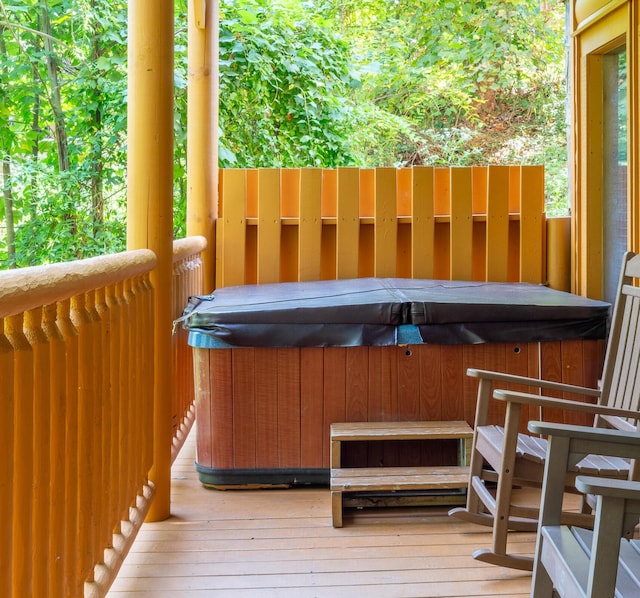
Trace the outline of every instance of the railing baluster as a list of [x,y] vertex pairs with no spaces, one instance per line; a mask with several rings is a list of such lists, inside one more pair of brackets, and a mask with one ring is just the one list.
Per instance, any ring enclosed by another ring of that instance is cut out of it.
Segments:
[[8,519],[0,533],[0,596],[44,596],[54,598],[103,597],[150,504],[154,492],[147,480],[153,457],[153,291],[149,276],[156,258],[148,249],[70,263],[0,272],[0,405],[5,419],[0,454],[0,510]]
[[49,506],[50,532],[49,543],[50,573],[49,596],[53,598],[64,598],[64,561],[66,553],[66,538],[65,475],[66,465],[65,461],[66,445],[66,403],[65,348],[63,336],[56,322],[58,306],[55,302],[44,307],[43,314],[43,329],[48,343],[50,366],[50,463],[51,470],[50,489],[51,498]]
[[79,574],[78,501],[77,485],[79,464],[79,456],[76,448],[78,439],[78,365],[79,361],[78,346],[78,333],[71,319],[71,299],[61,300],[57,305],[57,325],[64,343],[65,357],[65,411],[64,426],[65,464],[64,468],[65,480],[65,506],[64,510],[65,528],[65,550],[63,566],[64,578],[64,596],[77,596],[82,589],[84,580]]
[[[0,527],[0,547],[11,547],[14,522],[13,491],[14,481],[15,446],[14,441],[15,428],[14,419],[15,402],[14,397],[14,352],[13,347],[6,335],[5,330],[8,325],[4,318],[0,318],[0,404],[2,408],[2,417],[5,423],[0,443],[0,504],[0,513],[4,514],[5,520]],[[4,558],[0,559],[0,596],[12,596],[11,586],[14,557],[11,550],[3,551]]]
[[[49,502],[42,497],[48,496],[50,489],[50,476],[51,466],[49,454],[51,418],[50,393],[50,357],[47,339],[42,327],[42,308],[36,308],[25,313],[24,322],[24,334],[31,348],[33,361],[33,426],[34,460],[31,501],[33,510],[32,528],[33,532],[32,559],[33,596],[49,596],[49,569],[50,557],[49,550],[50,522]],[[47,566],[43,567],[44,562]]]
[[33,351],[23,331],[24,315],[21,313],[5,318],[5,333],[13,349],[14,361],[13,389],[14,395],[18,400],[14,400],[14,436],[12,544],[11,550],[13,591],[11,595],[15,598],[32,595],[33,583],[32,557],[33,551],[33,502],[34,440],[33,432],[34,400]]

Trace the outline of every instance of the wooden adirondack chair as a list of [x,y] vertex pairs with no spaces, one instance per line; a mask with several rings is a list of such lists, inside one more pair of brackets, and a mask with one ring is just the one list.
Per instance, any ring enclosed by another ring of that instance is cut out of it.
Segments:
[[[539,509],[513,505],[511,499],[513,486],[541,486],[546,452],[546,440],[519,433],[521,409],[525,405],[579,411],[595,415],[594,426],[634,431],[640,417],[640,289],[632,286],[632,279],[640,276],[640,256],[628,252],[624,257],[606,352],[604,368],[599,390],[488,371],[471,369],[466,373],[479,379],[475,426],[466,507],[450,510],[451,516],[493,527],[493,548],[474,551],[473,557],[484,562],[530,571],[534,565],[531,557],[506,553],[508,530],[536,531]],[[567,489],[573,488],[576,475],[586,475],[626,479],[634,476],[627,460],[617,457],[594,456],[587,457],[573,467],[567,475]],[[574,393],[597,399],[597,405],[519,392],[504,390],[506,384],[521,384],[540,388],[540,392],[551,391]],[[489,402],[492,398],[506,402],[504,426],[488,425]],[[594,525],[590,509],[585,508],[583,513],[566,513],[563,521],[587,527]],[[487,482],[497,482],[495,493]]]
[[564,425],[545,424],[541,422],[530,422],[529,430],[549,436],[547,466],[545,470],[531,595],[535,598],[549,598],[556,596],[575,598],[635,598],[640,595],[640,541],[625,538],[640,520],[640,482],[580,476],[576,478],[576,489],[590,495],[597,495],[597,500],[594,531],[561,525],[562,513],[563,483],[567,470],[587,453],[621,456],[634,460],[640,458],[640,433],[632,433]]

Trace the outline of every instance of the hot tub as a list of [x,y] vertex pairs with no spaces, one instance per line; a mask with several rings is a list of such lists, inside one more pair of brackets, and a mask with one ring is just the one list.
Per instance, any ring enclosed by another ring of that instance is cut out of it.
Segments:
[[[477,383],[464,375],[468,367],[497,370],[595,387],[601,368],[610,305],[533,284],[373,278],[347,280],[253,285],[220,288],[212,296],[192,298],[183,318],[194,353],[196,392],[197,445],[196,467],[203,485],[221,488],[329,483],[329,427],[332,422],[358,421],[464,420],[473,425]],[[405,441],[354,445],[344,455],[345,466],[447,464],[457,448],[453,445]],[[565,414],[556,414],[563,422],[586,423],[581,415],[564,421]],[[501,416],[496,410],[493,416],[497,423]]]

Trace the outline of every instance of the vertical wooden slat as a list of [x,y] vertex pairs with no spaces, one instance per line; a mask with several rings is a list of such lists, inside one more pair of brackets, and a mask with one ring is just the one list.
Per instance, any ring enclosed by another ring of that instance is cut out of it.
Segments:
[[5,519],[0,528],[0,546],[7,547],[4,558],[0,559],[0,595],[9,597],[13,595],[11,589],[13,577],[12,573],[14,556],[8,549],[12,544],[12,539],[14,523],[13,492],[14,482],[14,436],[16,427],[14,417],[15,404],[13,359],[14,355],[13,347],[5,334],[5,320],[0,317],[0,381],[0,404],[3,410],[2,441],[1,439],[0,462],[0,512],[5,514]]
[[321,255],[322,221],[321,209],[322,193],[322,169],[302,169],[300,177],[299,233],[298,244],[299,249],[298,262],[298,280],[303,281],[321,280]]
[[[121,438],[125,431],[121,426],[120,415],[122,407],[122,402],[126,399],[123,395],[123,375],[121,358],[124,328],[122,310],[122,284],[114,283],[105,288],[105,303],[107,311],[104,317],[108,320],[108,347],[110,367],[108,376],[110,409],[109,417],[110,419],[108,467],[109,475],[109,496],[110,504],[108,520],[112,524],[118,521],[122,506],[121,502],[123,491],[121,483],[119,448],[121,444]],[[116,524],[114,531],[119,532],[121,527]]]
[[541,283],[545,282],[543,235],[545,231],[544,226],[544,171],[542,166],[522,166],[520,187],[521,199],[520,266],[520,278],[521,282]]
[[[140,480],[144,484],[148,483],[147,474],[153,465],[153,450],[154,438],[152,425],[154,418],[154,394],[152,390],[154,385],[153,368],[147,367],[154,357],[154,346],[147,340],[153,338],[154,332],[154,302],[156,294],[150,278],[150,273],[139,276],[140,283],[143,290],[143,303],[141,307],[145,315],[141,320],[144,324],[140,334],[135,340],[136,345],[143,348],[144,358],[141,362],[141,369],[146,375],[145,384],[142,391],[138,393],[138,397],[141,401],[139,408],[143,416],[143,424],[146,431],[145,437],[146,447],[143,454],[147,458],[138,461],[141,472]],[[140,495],[140,487],[137,490]]]
[[33,579],[32,562],[33,542],[34,538],[32,504],[33,465],[35,456],[33,430],[34,402],[33,351],[23,332],[23,314],[5,318],[5,334],[12,346],[14,359],[13,394],[17,399],[14,404],[14,420],[10,423],[15,426],[13,452],[13,504],[12,555],[12,597],[17,598],[27,595],[32,595]]
[[257,283],[274,283],[280,281],[280,251],[281,217],[280,195],[281,191],[280,178],[280,171],[276,169],[260,169],[258,183],[258,232],[257,255]]
[[300,214],[299,210],[300,200],[300,181],[301,175],[304,170],[299,168],[282,168],[280,172],[281,198],[281,215],[283,219],[291,219],[298,218]]
[[137,290],[132,279],[127,279],[123,285],[123,293],[128,306],[128,314],[124,339],[123,352],[128,365],[126,391],[124,399],[124,418],[122,422],[125,432],[123,445],[121,449],[121,462],[126,472],[125,485],[126,490],[125,496],[130,497],[132,492],[137,492],[136,475],[136,464],[134,460],[127,458],[127,454],[140,454],[143,447],[140,438],[144,431],[137,435],[133,436],[128,432],[133,429],[140,429],[136,407],[136,402],[138,386],[144,384],[144,380],[141,376],[140,367],[141,354],[136,345],[136,335],[132,333],[139,324],[141,316],[139,306],[136,300],[136,294]]
[[78,332],[78,350],[83,359],[79,361],[78,384],[78,442],[75,448],[78,453],[78,474],[77,481],[78,503],[77,521],[78,529],[78,552],[79,574],[85,579],[91,577],[93,564],[93,552],[96,514],[92,509],[92,495],[93,489],[91,475],[95,457],[93,440],[94,400],[95,389],[94,385],[93,366],[94,362],[92,337],[90,328],[91,324],[84,294],[72,298],[72,320]]
[[372,168],[363,168],[359,170],[360,189],[359,200],[359,208],[360,218],[364,217],[373,218],[375,215],[375,189],[376,169]]
[[509,168],[505,166],[488,166],[487,196],[486,247],[486,280],[494,282],[508,282],[509,210]]
[[33,360],[33,384],[34,394],[33,417],[31,424],[33,430],[34,454],[32,490],[33,528],[32,563],[31,567],[33,576],[33,592],[35,596],[48,596],[50,592],[49,582],[50,566],[49,542],[50,530],[50,493],[51,481],[50,474],[51,464],[49,459],[51,438],[50,369],[50,358],[47,338],[42,327],[42,309],[38,308],[25,313],[24,324],[24,332],[31,348]]
[[224,170],[221,174],[220,212],[217,222],[218,229],[216,239],[219,245],[216,252],[216,287],[245,284],[245,272],[246,202],[246,172],[240,168],[239,170]]
[[472,275],[473,251],[472,240],[473,223],[472,214],[472,177],[470,168],[451,168],[450,172],[451,182],[450,200],[451,204],[450,245],[450,276],[452,280],[472,280]]
[[397,249],[397,207],[396,184],[396,170],[391,168],[377,168],[375,182],[375,198],[374,261],[374,272],[376,277],[396,277]]
[[[98,298],[100,293],[97,289],[86,294],[86,303],[88,316],[90,320],[90,328],[93,359],[102,366],[92,368],[92,386],[95,392],[91,398],[94,404],[92,408],[92,434],[91,439],[92,445],[91,450],[93,457],[90,467],[91,471],[91,508],[94,514],[94,522],[92,555],[98,555],[111,540],[110,534],[103,535],[105,513],[103,508],[102,495],[105,491],[103,484],[103,462],[102,457],[103,423],[103,412],[105,401],[104,373],[108,367],[108,361],[105,361],[104,346],[104,336],[102,328],[102,321],[97,309]],[[94,556],[90,564],[95,565],[96,561]],[[144,432],[142,425],[139,429]]]
[[434,237],[435,233],[434,202],[434,167],[413,167],[412,172],[412,185],[411,202],[412,224],[411,238],[412,252],[411,277],[416,278],[433,278],[435,253]]
[[337,213],[336,236],[336,279],[358,278],[358,254],[360,223],[359,218],[359,170],[352,168],[338,168],[337,173]]
[[[78,544],[77,521],[76,516],[78,509],[77,480],[78,470],[78,453],[70,447],[77,447],[78,423],[78,345],[77,332],[71,320],[71,300],[67,300],[57,303],[57,326],[63,339],[65,356],[65,389],[64,445],[67,449],[65,453],[64,468],[64,513],[60,516],[64,519],[65,541],[65,551],[62,557],[62,565],[64,582],[63,595],[70,596],[77,590],[78,576],[78,564],[77,560]],[[116,482],[116,489],[120,486]]]
[[[128,284],[124,280],[117,286],[122,307],[123,315],[120,326],[119,369],[122,374],[120,382],[119,422],[118,427],[121,432],[122,444],[128,442],[127,431],[130,424],[130,416],[129,411],[131,391],[131,381],[135,376],[130,349],[130,325],[133,315],[132,299]],[[127,502],[130,474],[129,465],[131,460],[125,458],[125,452],[129,449],[126,445],[118,451],[118,463],[120,494],[119,504],[120,508],[120,518],[126,520],[128,516],[128,506]]]

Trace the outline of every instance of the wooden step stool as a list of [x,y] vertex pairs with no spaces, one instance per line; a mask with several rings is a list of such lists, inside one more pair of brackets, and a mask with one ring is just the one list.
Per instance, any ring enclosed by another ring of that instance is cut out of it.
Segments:
[[[422,422],[377,422],[333,423],[330,430],[331,479],[330,483],[333,527],[343,527],[343,495],[348,493],[367,492],[383,492],[454,489],[467,488],[469,476],[469,468],[467,464],[470,458],[473,430],[465,421],[426,421]],[[459,439],[458,465],[427,467],[383,467],[341,468],[341,443],[352,441],[397,440],[437,440],[440,439]]]

